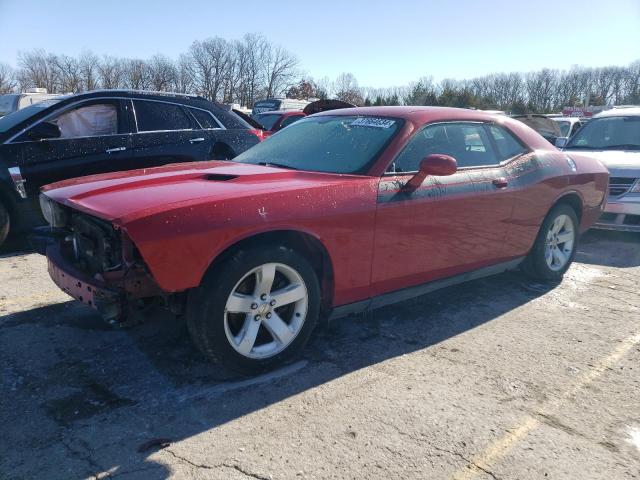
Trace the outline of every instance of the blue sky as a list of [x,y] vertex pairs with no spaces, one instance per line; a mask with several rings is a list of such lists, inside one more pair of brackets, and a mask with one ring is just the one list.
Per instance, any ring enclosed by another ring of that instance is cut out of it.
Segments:
[[0,61],[16,66],[18,51],[39,48],[75,56],[86,48],[98,54],[143,58],[159,53],[175,58],[195,40],[216,36],[235,39],[248,32],[258,32],[296,54],[302,70],[317,78],[327,76],[332,79],[341,72],[353,72],[363,86],[377,87],[403,85],[426,74],[437,78],[467,78],[492,72],[529,71],[544,68],[567,68],[574,64],[587,66],[624,65],[640,58],[640,0],[573,1],[469,0],[440,1],[430,0],[339,0],[310,1],[247,0],[221,1],[162,0],[56,1],[0,0]]

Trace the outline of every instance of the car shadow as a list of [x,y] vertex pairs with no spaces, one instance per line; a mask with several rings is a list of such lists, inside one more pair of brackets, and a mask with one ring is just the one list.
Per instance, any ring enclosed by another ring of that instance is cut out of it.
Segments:
[[635,267],[640,265],[640,233],[625,232],[591,229],[581,236],[578,252],[576,254],[575,261],[586,264],[597,265],[621,268],[628,268]]
[[7,258],[15,256],[22,255],[32,252],[33,250],[26,236],[27,235],[10,235],[0,246],[0,258]]
[[[146,324],[127,330],[113,330],[106,326],[92,310],[76,302],[67,302],[0,317],[0,359],[5,367],[5,383],[0,385],[0,423],[10,426],[0,440],[0,451],[12,452],[4,461],[18,469],[22,476],[47,472],[47,478],[58,478],[59,471],[76,478],[107,472],[115,475],[140,472],[139,478],[169,478],[171,470],[149,455],[165,446],[200,434],[360,369],[420,350],[434,348],[434,355],[443,341],[484,324],[549,292],[555,286],[534,283],[517,273],[506,273],[445,289],[364,315],[335,321],[318,329],[299,360],[273,372],[252,378],[241,377],[203,359],[192,347],[185,325],[161,311],[150,311]],[[30,414],[28,427],[12,426],[23,411]],[[40,446],[37,456],[23,454],[34,441]]]

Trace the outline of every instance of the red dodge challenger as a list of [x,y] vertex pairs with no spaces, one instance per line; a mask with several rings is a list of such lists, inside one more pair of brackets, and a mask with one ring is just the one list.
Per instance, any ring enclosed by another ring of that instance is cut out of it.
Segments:
[[194,342],[205,356],[248,374],[272,368],[302,349],[320,318],[335,318],[397,302],[446,286],[519,267],[535,279],[559,281],[574,258],[579,234],[593,224],[602,212],[608,181],[607,168],[587,156],[559,152],[538,134],[519,121],[478,111],[427,107],[383,107],[334,110],[307,117],[230,161],[185,164],[74,179],[45,187],[40,203],[58,241],[47,246],[50,275],[59,287],[77,299],[97,309],[110,323],[123,324],[134,306],[160,299],[169,308],[184,315]]

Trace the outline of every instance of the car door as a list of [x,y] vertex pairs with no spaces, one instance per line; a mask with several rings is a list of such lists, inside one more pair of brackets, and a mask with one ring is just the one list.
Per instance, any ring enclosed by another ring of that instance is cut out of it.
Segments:
[[166,164],[192,161],[205,159],[206,137],[193,118],[181,104],[147,99],[133,99],[132,103],[136,127],[136,131],[133,136],[133,147],[137,164],[140,168],[157,166]]
[[194,154],[197,160],[226,160],[232,158],[246,149],[245,144],[248,133],[248,129],[225,128],[220,120],[210,111],[191,106],[186,109],[196,121],[199,129],[191,143],[198,146],[197,150]]
[[131,168],[131,136],[126,107],[119,99],[92,99],[64,107],[41,120],[55,123],[60,130],[61,136],[57,138],[34,140],[29,136],[29,130],[15,140],[16,148],[19,153],[19,164],[28,194],[36,194],[43,185],[65,179],[105,172],[122,170]]
[[[499,164],[499,155],[485,125],[477,122],[444,122],[425,126],[413,135],[381,180],[379,188],[372,276],[372,296],[446,277],[497,263],[505,258],[503,246],[512,212],[512,198],[508,195],[509,185]],[[430,154],[436,153],[449,155],[457,159],[458,171],[450,176],[428,176],[418,189],[407,194],[401,189],[418,169],[420,161]]]

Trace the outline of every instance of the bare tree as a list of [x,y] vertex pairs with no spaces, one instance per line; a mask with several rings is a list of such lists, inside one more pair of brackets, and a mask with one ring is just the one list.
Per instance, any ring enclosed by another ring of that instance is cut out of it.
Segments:
[[134,90],[145,90],[151,88],[151,75],[149,66],[144,60],[138,59],[125,61],[123,79],[124,87]]
[[82,90],[89,91],[98,88],[99,82],[99,72],[98,74],[99,61],[98,57],[90,51],[85,51],[81,53],[79,60],[82,82]]
[[56,57],[41,49],[28,52],[20,52],[18,56],[19,71],[18,69],[17,79],[21,89],[34,88],[45,88],[50,92],[56,92],[57,80]]
[[67,93],[73,93],[80,92],[83,88],[81,71],[79,62],[76,58],[65,55],[58,55],[53,57],[53,62],[57,72],[56,76],[58,83],[56,87],[56,92]]
[[338,76],[334,82],[333,89],[335,97],[340,100],[357,105],[361,105],[364,103],[363,96],[358,84],[356,77],[351,73],[343,73]]
[[17,85],[17,83],[13,69],[8,65],[0,62],[0,94],[10,93],[14,91]]
[[263,70],[265,81],[266,97],[272,97],[281,95],[286,89],[292,85],[297,72],[298,59],[282,47],[272,45],[268,43],[263,43],[261,51],[261,55]]
[[122,60],[114,57],[104,56],[97,66],[101,87],[105,89],[113,89],[122,88],[124,81],[124,69]]
[[172,60],[165,56],[161,55],[154,55],[148,63],[151,88],[156,91],[166,91],[173,90],[177,79],[177,70]]

